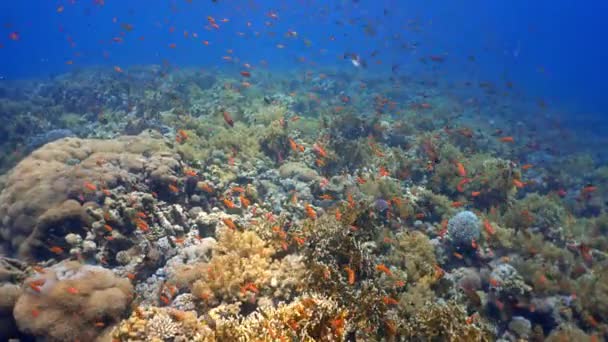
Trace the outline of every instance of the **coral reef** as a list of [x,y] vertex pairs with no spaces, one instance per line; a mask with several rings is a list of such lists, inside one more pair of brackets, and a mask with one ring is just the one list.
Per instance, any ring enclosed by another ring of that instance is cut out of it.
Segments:
[[[64,139],[48,144],[34,152],[13,169],[6,179],[6,185],[0,195],[0,214],[3,218],[0,229],[0,241],[6,253],[15,252],[22,258],[41,259],[53,254],[48,250],[53,247],[62,248],[64,236],[70,233],[84,235],[91,220],[86,215],[86,207],[95,206],[107,196],[107,191],[120,186],[131,188],[139,184],[143,175],[150,183],[150,190],[163,194],[169,193],[167,186],[176,181],[173,171],[180,166],[172,153],[168,152],[162,139],[156,139],[146,133],[139,136],[125,137],[114,140],[83,140],[72,138]],[[56,249],[58,256],[64,253]]]
[[25,280],[26,288],[15,304],[14,315],[20,330],[26,333],[36,336],[42,336],[57,341],[94,339],[107,327],[118,321],[120,317],[126,310],[133,297],[133,289],[129,280],[116,277],[111,271],[97,266],[84,265],[71,261],[58,264],[51,267],[42,269],[39,274]]

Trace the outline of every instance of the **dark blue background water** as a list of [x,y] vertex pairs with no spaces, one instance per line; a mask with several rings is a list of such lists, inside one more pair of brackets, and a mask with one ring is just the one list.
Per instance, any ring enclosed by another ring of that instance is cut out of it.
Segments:
[[[222,56],[230,56],[258,67],[263,60],[276,69],[338,67],[353,68],[341,58],[347,50],[367,57],[370,70],[390,74],[391,66],[398,65],[400,72],[423,76],[430,68],[418,59],[430,55],[443,55],[445,60],[436,76],[444,80],[492,81],[501,84],[509,80],[528,98],[540,98],[561,111],[600,117],[607,107],[605,79],[608,57],[606,17],[608,2],[600,1],[548,0],[489,1],[485,0],[431,1],[364,0],[358,1],[239,1],[219,0],[215,3],[201,0],[106,0],[103,6],[93,0],[63,1],[14,1],[1,2],[0,77],[15,78],[53,74],[93,65],[119,66],[124,69],[131,65],[169,63],[176,66],[226,67],[238,70],[237,66],[222,60]],[[213,16],[220,26],[220,30],[210,29],[207,16]],[[284,37],[288,30],[297,31],[297,38]],[[9,34],[17,31],[20,39],[11,41]],[[269,18],[268,12],[277,12],[279,20]],[[115,37],[124,38],[122,43],[112,42]],[[125,23],[134,26],[131,31],[125,30]],[[414,49],[403,48],[404,44],[418,46]],[[375,50],[379,51],[374,59],[368,56]],[[277,43],[285,45],[283,49],[276,48]],[[209,46],[203,45],[202,40],[209,40]],[[63,6],[63,13],[58,13],[58,6]]]

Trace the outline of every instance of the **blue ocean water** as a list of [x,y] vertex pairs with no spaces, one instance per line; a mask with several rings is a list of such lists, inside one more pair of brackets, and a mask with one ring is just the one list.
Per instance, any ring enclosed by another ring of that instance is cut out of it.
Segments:
[[[512,82],[522,95],[543,100],[572,115],[601,116],[607,106],[604,94],[608,48],[603,42],[607,30],[604,14],[608,8],[604,1],[577,2],[572,0],[491,2],[479,0],[455,1],[368,1],[236,1],[168,0],[164,1],[62,0],[56,1],[3,1],[0,5],[0,22],[2,26],[0,57],[0,77],[15,78],[55,74],[92,65],[121,66],[167,62],[173,65],[227,68],[231,66],[220,59],[231,49],[234,57],[256,66],[264,60],[273,67],[289,69],[308,67],[307,62],[314,62],[313,67],[333,66],[350,67],[342,58],[344,52],[353,52],[370,59],[369,66],[374,72],[390,74],[391,66],[398,64],[401,71],[424,74],[429,68],[418,59],[430,55],[441,55],[446,57],[437,76],[444,80],[486,81],[499,83]],[[219,29],[209,28],[208,15],[218,20]],[[14,32],[18,33],[17,41],[8,37]],[[288,31],[294,31],[298,35],[285,37]],[[268,13],[277,13],[277,19],[272,19]],[[203,39],[209,41],[208,47],[202,44]],[[306,57],[304,64],[297,60]],[[367,56],[375,51],[374,58]]]

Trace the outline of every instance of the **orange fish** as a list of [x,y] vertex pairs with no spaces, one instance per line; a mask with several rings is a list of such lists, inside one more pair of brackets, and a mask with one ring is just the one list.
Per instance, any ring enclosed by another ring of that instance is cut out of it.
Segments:
[[378,264],[376,267],[376,270],[380,272],[384,273],[389,276],[393,275],[392,274],[392,273],[388,267],[386,265],[382,264]]
[[239,196],[239,200],[243,208],[247,208],[249,207],[251,203],[249,199],[248,199],[242,194],[240,195]]
[[353,285],[355,282],[355,273],[353,269],[346,265],[345,270],[347,273],[347,278],[348,284]]
[[142,220],[143,219],[136,218],[135,221],[134,221],[137,227],[144,232],[150,231],[149,230],[149,226],[146,221]]
[[232,230],[237,230],[237,227],[233,220],[229,218],[225,218],[221,220],[226,226]]
[[123,69],[119,66],[114,66],[114,71],[116,71],[118,73],[122,73],[123,71]]
[[233,201],[232,201],[229,199],[225,198],[224,200],[223,198],[223,204],[228,208],[235,208],[236,206]]
[[317,217],[316,211],[308,204],[306,204],[305,207],[306,215],[313,220],[315,220]]
[[461,177],[466,177],[466,171],[464,165],[460,162],[456,162],[457,172],[458,170],[458,175]]
[[471,194],[472,197],[476,197],[480,195],[482,193],[479,191],[472,191]]
[[533,164],[525,164],[521,166],[522,170],[527,170],[533,167]]
[[451,203],[451,207],[454,208],[458,208],[463,206],[464,204],[464,202],[459,201],[455,201]]
[[197,172],[191,169],[188,169],[184,171],[184,173],[186,176],[193,177],[197,176]]
[[382,165],[379,170],[379,176],[382,177],[386,177],[390,175],[389,171],[384,167]]
[[387,296],[384,296],[382,299],[383,303],[387,305],[397,305],[398,303],[399,302],[395,299]]
[[511,136],[504,136],[506,137],[502,137],[498,140],[505,143],[514,143],[514,138]]
[[179,193],[179,189],[176,185],[170,184],[168,186],[170,192],[175,193]]
[[231,127],[235,126],[234,125],[234,121],[231,116],[227,111],[224,111],[223,114],[224,121]]
[[251,73],[248,71],[241,71],[240,73],[243,77],[247,77],[247,78],[251,77]]
[[513,185],[517,188],[522,188],[526,185],[524,183],[519,180],[515,179],[513,179]]
[[69,293],[71,294],[75,294],[74,295],[79,293],[79,290],[77,288],[73,287],[69,287],[65,290]]
[[53,253],[58,255],[64,253],[64,249],[58,246],[52,246],[52,247],[48,249]]
[[289,140],[289,144],[292,151],[296,151],[298,150],[298,146],[296,142],[291,138],[287,139]]
[[485,219],[483,223],[484,227],[484,228],[489,235],[493,235],[495,234],[495,230],[488,219]]
[[88,182],[84,182],[84,187],[86,190],[93,191],[97,191],[97,188],[95,184]]
[[205,192],[209,193],[213,193],[214,191],[213,187],[207,183],[203,183],[198,187]]
[[[313,146],[313,150],[316,152],[319,157],[325,158],[327,157],[327,153],[323,147],[316,143]],[[292,121],[294,121],[293,118]]]

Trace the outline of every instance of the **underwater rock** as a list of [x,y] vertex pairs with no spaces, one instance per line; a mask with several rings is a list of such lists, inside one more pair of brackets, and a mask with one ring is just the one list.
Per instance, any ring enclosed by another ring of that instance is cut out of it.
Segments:
[[530,286],[526,284],[523,278],[511,264],[505,264],[503,263],[494,268],[491,273],[490,278],[491,281],[490,288],[496,291],[499,296],[511,296],[515,297],[527,294],[533,289]]
[[479,241],[481,224],[477,216],[472,211],[462,211],[457,214],[448,221],[448,234],[453,244],[458,247],[472,246],[471,245],[472,240]]
[[530,321],[523,317],[519,316],[515,316],[510,320],[508,327],[511,332],[515,334],[518,338],[523,339],[529,339],[532,329],[532,325]]

